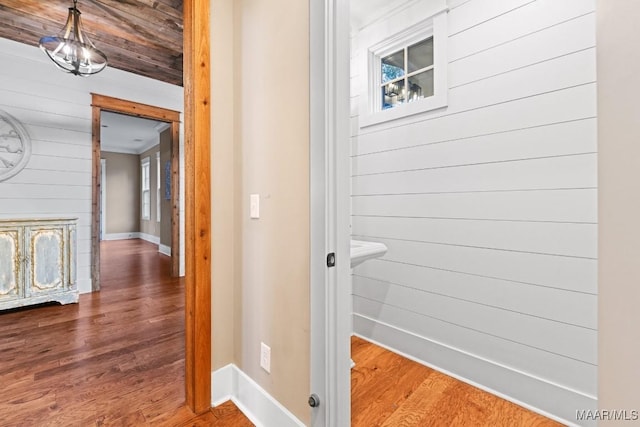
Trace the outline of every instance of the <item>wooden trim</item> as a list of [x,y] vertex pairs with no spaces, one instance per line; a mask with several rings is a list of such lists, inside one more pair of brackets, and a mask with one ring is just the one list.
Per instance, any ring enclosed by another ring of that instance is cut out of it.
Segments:
[[100,291],[100,210],[101,206],[100,191],[100,176],[101,172],[100,155],[101,150],[100,139],[100,119],[102,110],[171,123],[172,133],[172,155],[171,159],[172,169],[171,183],[172,187],[172,209],[171,230],[172,240],[171,244],[172,250],[172,276],[176,277],[180,276],[180,235],[179,206],[180,202],[179,195],[179,158],[180,152],[179,145],[180,112],[103,95],[92,93],[92,149],[93,153],[92,162],[92,189],[92,256],[91,265],[92,291]]
[[171,227],[171,254],[172,258],[171,265],[172,276],[176,277],[180,276],[180,225],[179,221],[180,215],[180,181],[179,172],[180,168],[179,161],[180,157],[179,130],[180,126],[177,121],[173,121],[171,125],[172,140],[171,159],[171,202],[172,206]]
[[163,108],[129,101],[121,99],[93,93],[91,93],[92,97],[92,106],[99,106],[102,110],[125,114],[138,117],[146,118],[159,121],[170,122],[180,122],[180,112],[173,110]]
[[91,233],[91,245],[92,249],[91,268],[92,291],[100,291],[100,229],[101,195],[101,157],[100,150],[101,146],[100,135],[100,121],[101,111],[99,106],[92,106],[92,210]]
[[185,213],[186,319],[186,403],[196,413],[207,411],[211,405],[211,224],[210,139],[211,135],[210,122],[210,0],[186,0],[183,5],[184,21],[185,129],[185,190],[187,203]]

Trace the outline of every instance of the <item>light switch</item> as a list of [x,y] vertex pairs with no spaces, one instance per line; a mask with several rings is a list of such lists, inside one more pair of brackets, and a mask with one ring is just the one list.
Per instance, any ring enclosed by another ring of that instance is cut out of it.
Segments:
[[254,219],[258,219],[260,216],[259,208],[260,198],[259,194],[251,194],[250,197],[250,218]]

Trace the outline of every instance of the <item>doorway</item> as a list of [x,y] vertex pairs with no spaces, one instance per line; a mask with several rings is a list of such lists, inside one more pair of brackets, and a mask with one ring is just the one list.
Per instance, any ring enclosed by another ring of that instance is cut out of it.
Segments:
[[165,122],[169,124],[171,128],[171,186],[174,190],[171,194],[171,235],[172,247],[171,272],[173,277],[179,276],[180,258],[181,250],[180,246],[179,195],[179,166],[179,142],[180,112],[96,94],[92,94],[92,143],[93,147],[92,188],[92,235],[91,239],[92,253],[91,265],[92,291],[100,291],[100,240],[102,225],[103,198],[102,181],[101,143],[100,136],[102,111],[106,111]]
[[[186,404],[193,412],[200,413],[207,411],[211,405],[211,293],[210,220],[211,199],[210,190],[210,123],[211,105],[209,101],[211,77],[210,68],[210,2],[206,0],[186,0],[183,4],[183,35],[185,112],[184,110],[185,208],[184,250],[179,246],[179,200],[177,194],[172,202],[172,241],[176,243],[175,253],[184,254],[185,266],[185,371]],[[117,112],[164,121],[170,123],[173,142],[179,144],[179,112],[92,94],[92,168],[91,277],[99,290],[99,265],[100,261],[99,234],[100,184],[100,115],[102,110]],[[172,187],[179,188],[178,170],[179,148],[172,150]],[[172,272],[179,273],[179,257],[172,257]]]

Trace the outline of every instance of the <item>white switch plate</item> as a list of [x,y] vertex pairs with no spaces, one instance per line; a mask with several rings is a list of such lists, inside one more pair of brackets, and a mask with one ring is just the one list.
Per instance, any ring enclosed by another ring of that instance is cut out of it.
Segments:
[[260,198],[259,194],[251,194],[250,197],[250,218],[254,219],[258,219],[260,216],[259,208]]
[[263,342],[261,342],[260,363],[260,365],[266,372],[270,373],[270,368],[271,350],[269,346],[268,346]]

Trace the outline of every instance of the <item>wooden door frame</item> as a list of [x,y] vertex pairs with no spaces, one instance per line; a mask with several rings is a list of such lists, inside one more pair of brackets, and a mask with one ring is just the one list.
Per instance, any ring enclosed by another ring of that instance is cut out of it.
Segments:
[[101,193],[101,140],[100,136],[101,122],[101,112],[106,111],[170,123],[172,136],[171,169],[171,184],[172,188],[171,197],[172,208],[171,229],[172,276],[179,277],[180,254],[179,205],[180,200],[179,191],[179,158],[180,154],[179,143],[180,112],[120,99],[98,94],[92,93],[92,176],[92,229],[91,238],[92,254],[91,265],[92,291],[100,291],[100,231]]
[[212,351],[211,298],[211,175],[210,146],[214,143],[211,139],[211,106],[210,0],[185,0],[183,4],[184,69],[185,119],[185,229],[186,317],[185,334],[186,404],[196,413],[206,412],[211,406],[211,355]]

